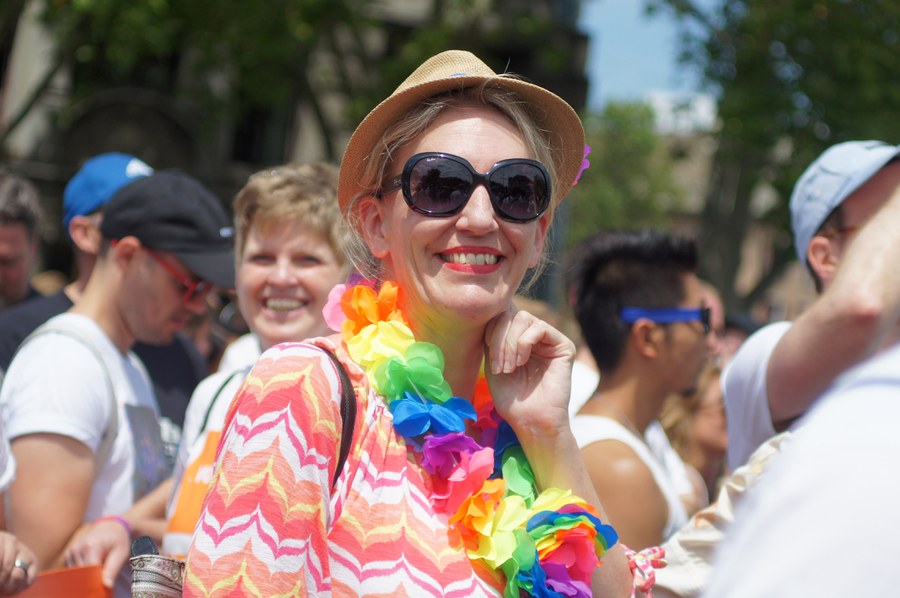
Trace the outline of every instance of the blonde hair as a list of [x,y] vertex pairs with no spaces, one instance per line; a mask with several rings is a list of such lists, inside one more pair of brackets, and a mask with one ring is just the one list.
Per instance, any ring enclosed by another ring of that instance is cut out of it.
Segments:
[[[349,204],[345,216],[349,228],[355,234],[349,250],[351,259],[358,271],[369,277],[380,278],[380,261],[373,257],[359,234],[360,228],[357,206],[360,200],[377,194],[388,175],[388,169],[393,163],[395,153],[402,147],[416,138],[446,110],[471,105],[493,108],[509,119],[523,136],[526,145],[534,158],[545,165],[549,173],[553,192],[550,205],[545,216],[552,222],[556,207],[561,200],[560,187],[555,184],[562,169],[562,157],[553,151],[550,135],[539,127],[530,112],[531,106],[499,82],[488,80],[481,85],[443,93],[424,100],[407,112],[399,116],[385,132],[370,152],[359,184],[362,191],[353,197]],[[528,288],[547,265],[547,244],[538,263],[522,287]],[[513,78],[508,75],[500,75],[496,78]]]
[[711,386],[719,384],[722,370],[717,364],[707,364],[698,377],[696,387],[689,396],[673,395],[667,397],[659,417],[660,422],[669,438],[673,448],[687,461],[691,460],[692,452],[697,450],[693,438],[692,426],[699,410],[702,406],[703,398]]
[[348,262],[347,252],[350,241],[349,236],[342,225],[336,192],[338,176],[338,168],[329,164],[314,164],[289,164],[260,171],[250,176],[247,182],[234,199],[233,206],[235,226],[236,255],[239,262],[244,249],[249,231],[254,225],[265,226],[288,221],[300,221],[304,226],[326,238],[342,266]]

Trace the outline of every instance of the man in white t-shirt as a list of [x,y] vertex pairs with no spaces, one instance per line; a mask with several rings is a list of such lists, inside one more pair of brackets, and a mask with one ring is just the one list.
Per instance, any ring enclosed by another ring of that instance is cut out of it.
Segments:
[[[23,544],[14,536],[5,531],[0,531],[0,595],[6,595],[18,593],[33,583],[36,576],[38,567],[34,555],[28,547]],[[4,432],[2,424],[0,424],[0,501],[14,478],[15,472],[15,461],[11,453],[9,443]],[[6,530],[5,514],[0,508],[0,530]]]
[[895,345],[848,372],[814,404],[794,434],[793,439],[740,506],[736,519],[714,561],[710,586],[704,597],[757,598],[776,596],[895,596],[900,586],[900,570],[896,562],[896,532],[900,527],[900,479],[895,473],[900,444],[897,424],[900,418],[900,345]]
[[[348,262],[337,197],[337,169],[328,164],[301,164],[268,168],[250,177],[233,202],[237,269],[235,287],[241,314],[252,331],[250,347],[257,347],[229,371],[220,371],[206,378],[196,387],[187,412],[173,480],[142,499],[131,511],[142,518],[141,525],[152,526],[154,517],[164,529],[161,550],[164,555],[182,557],[187,553],[213,471],[216,448],[232,400],[262,349],[266,350],[277,344],[327,334],[330,329],[322,313],[332,288],[346,278]],[[130,542],[115,522],[104,522],[93,526],[67,549],[67,561],[77,565],[102,563],[104,575],[111,576],[127,564]]]
[[781,322],[766,326],[746,340],[723,375],[723,391],[727,414],[729,468],[733,471],[746,461],[755,448],[777,433],[788,428],[843,371],[869,357],[898,337],[897,322],[900,309],[900,245],[897,241],[897,224],[900,218],[900,147],[876,141],[852,141],[832,146],[812,163],[797,182],[790,203],[797,256],[808,267],[822,296],[793,323]]
[[[212,286],[231,287],[234,273],[230,221],[220,201],[194,179],[176,171],[159,171],[122,187],[106,205],[100,231],[104,240],[97,263],[83,294],[69,311],[51,319],[23,344],[10,365],[0,392],[0,407],[17,465],[17,476],[9,491],[8,512],[12,531],[33,549],[43,570],[61,565],[64,547],[82,523],[112,516],[131,532],[129,522],[121,516],[140,497],[169,475],[159,432],[157,404],[145,369],[129,348],[137,341],[164,344],[205,308],[205,294]],[[119,585],[117,595],[130,596],[127,585]]]

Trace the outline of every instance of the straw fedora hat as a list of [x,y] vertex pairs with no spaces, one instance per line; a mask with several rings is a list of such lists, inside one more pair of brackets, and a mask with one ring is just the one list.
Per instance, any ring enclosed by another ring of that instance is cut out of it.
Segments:
[[561,199],[570,191],[580,171],[584,154],[584,131],[579,117],[569,104],[548,90],[520,79],[499,76],[471,52],[450,50],[429,58],[410,75],[390,96],[375,107],[362,121],[349,140],[342,159],[338,188],[338,198],[342,213],[346,211],[352,199],[364,190],[360,183],[366,162],[387,128],[393,124],[398,116],[404,114],[420,101],[442,93],[479,85],[489,80],[494,84],[513,92],[524,100],[530,114],[540,128],[547,132],[554,155],[559,157],[559,180],[552,181],[555,188],[554,196]]

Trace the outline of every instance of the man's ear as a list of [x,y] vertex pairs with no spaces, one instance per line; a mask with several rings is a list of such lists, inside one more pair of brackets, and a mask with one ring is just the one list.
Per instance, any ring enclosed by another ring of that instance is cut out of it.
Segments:
[[99,228],[94,218],[90,216],[74,216],[69,224],[68,231],[71,238],[78,249],[86,254],[95,256],[99,254],[102,238]]
[[810,266],[821,281],[826,282],[832,281],[836,273],[839,262],[839,258],[832,240],[823,236],[815,235],[810,241],[807,250],[807,259]]
[[664,335],[664,329],[660,326],[648,319],[641,318],[632,324],[631,332],[629,336],[628,341],[632,346],[636,353],[646,359],[651,360],[656,359],[659,353],[660,344]]
[[123,270],[128,269],[136,257],[141,246],[141,242],[134,236],[127,236],[115,241],[113,245],[109,248],[109,255],[116,264],[120,266]]
[[383,259],[388,254],[389,248],[388,240],[390,232],[389,220],[387,217],[388,203],[373,196],[368,196],[360,199],[356,208],[358,212],[360,231],[373,256],[379,259]]

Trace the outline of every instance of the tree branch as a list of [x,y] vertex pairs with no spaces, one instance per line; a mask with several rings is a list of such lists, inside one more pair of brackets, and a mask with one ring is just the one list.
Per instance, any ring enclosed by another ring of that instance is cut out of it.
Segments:
[[777,247],[773,259],[773,264],[752,290],[742,297],[739,298],[740,302],[745,310],[750,308],[756,302],[764,298],[765,294],[771,287],[782,275],[793,260],[793,249],[789,248],[783,248]]
[[34,89],[26,101],[0,134],[0,147],[6,142],[12,133],[25,119],[47,89],[53,78],[65,63],[68,55],[64,52],[58,52],[52,66]]

